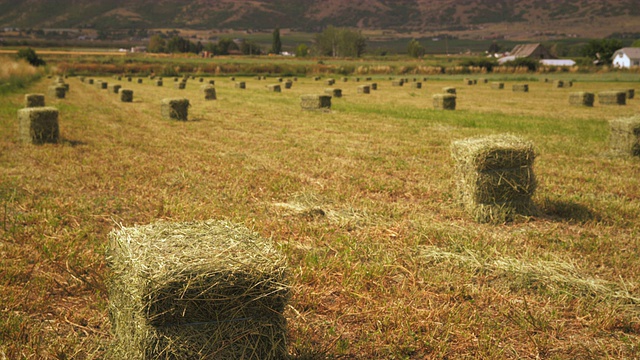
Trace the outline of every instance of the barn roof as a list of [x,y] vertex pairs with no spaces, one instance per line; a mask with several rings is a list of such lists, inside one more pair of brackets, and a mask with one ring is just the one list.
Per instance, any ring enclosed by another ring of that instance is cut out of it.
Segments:
[[542,46],[538,43],[534,43],[536,44],[522,44],[516,45],[510,53],[510,55],[517,57],[528,57],[540,46]]
[[625,47],[627,48],[622,48],[618,50],[613,54],[612,59],[616,57],[619,53],[623,53],[627,55],[630,59],[640,59],[640,48],[638,47]]

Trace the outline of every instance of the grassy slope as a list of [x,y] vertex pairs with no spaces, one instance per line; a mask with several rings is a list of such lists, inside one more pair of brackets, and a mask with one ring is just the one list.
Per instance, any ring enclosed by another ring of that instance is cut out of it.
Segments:
[[[200,100],[199,83],[191,81],[186,90],[175,90],[170,79],[160,88],[145,84],[125,84],[136,92],[134,104],[120,104],[114,95],[72,79],[68,100],[47,100],[61,111],[62,144],[35,147],[18,144],[15,112],[23,102],[20,94],[0,98],[0,339],[0,357],[99,358],[109,340],[104,279],[106,272],[103,254],[107,233],[117,225],[143,224],[160,219],[175,221],[222,218],[238,221],[274,240],[289,258],[294,296],[288,313],[291,352],[302,357],[412,358],[435,357],[521,358],[634,357],[640,344],[639,288],[640,189],[637,182],[638,160],[607,156],[607,120],[639,113],[640,103],[636,98],[623,107],[569,108],[566,104],[569,91],[629,87],[625,83],[578,82],[573,89],[552,89],[550,84],[530,82],[530,94],[491,90],[488,85],[463,86],[456,80],[426,82],[424,89],[392,88],[388,80],[377,79],[381,89],[370,95],[356,95],[356,82],[338,83],[346,97],[334,100],[332,114],[300,112],[299,95],[321,92],[325,85],[304,78],[282,94],[267,93],[264,82],[247,79],[247,90],[235,89],[228,79],[216,78],[218,101]],[[511,132],[535,141],[539,154],[534,168],[541,184],[535,200],[545,214],[529,221],[503,226],[476,225],[455,205],[448,145],[455,139],[501,132]],[[182,95],[192,99],[191,122],[172,122],[159,119],[159,100]],[[431,95],[452,84],[459,89],[457,112],[430,111]],[[30,88],[29,92],[45,92],[47,81]]]

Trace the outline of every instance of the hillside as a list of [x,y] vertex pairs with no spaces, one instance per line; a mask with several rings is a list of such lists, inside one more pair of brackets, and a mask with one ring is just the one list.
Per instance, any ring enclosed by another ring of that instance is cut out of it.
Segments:
[[169,28],[220,29],[224,28],[247,29],[296,28],[302,30],[313,31],[329,24],[337,26],[355,26],[368,29],[392,29],[405,32],[418,31],[480,31],[496,24],[525,24],[530,31],[542,32],[547,31],[565,32],[584,27],[585,31],[640,32],[640,9],[637,5],[637,0],[464,0],[356,0],[347,2],[339,0],[193,0],[189,1],[173,0],[118,0],[104,1],[82,0],[61,0],[54,2],[47,0],[0,0],[0,27],[38,28],[73,28],[84,27],[107,28]]

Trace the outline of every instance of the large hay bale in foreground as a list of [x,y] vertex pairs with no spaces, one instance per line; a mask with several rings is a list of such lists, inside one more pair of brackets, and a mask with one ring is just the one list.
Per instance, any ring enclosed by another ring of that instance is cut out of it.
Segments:
[[301,108],[304,110],[329,110],[331,107],[331,96],[327,95],[316,95],[310,94],[312,95],[301,95]]
[[48,87],[48,93],[51,97],[59,99],[64,99],[66,95],[66,91],[67,92],[65,87],[61,85],[57,85],[53,86]]
[[617,119],[609,121],[610,129],[610,147],[612,151],[617,154],[623,155],[640,156],[640,115],[634,117]]
[[512,91],[515,92],[527,92],[529,91],[529,87],[528,84],[514,84],[512,87]]
[[432,98],[433,98],[433,105],[434,109],[449,110],[455,110],[456,106],[456,95],[452,94],[434,94]]
[[108,282],[109,311],[114,339],[109,351],[113,359],[288,359],[286,343],[286,320],[283,313],[291,294],[287,281],[286,258],[266,240],[242,226],[223,221],[205,221],[186,223],[159,222],[150,225],[116,229],[110,233],[107,260],[112,274]]
[[579,106],[589,106],[589,107],[593,106],[595,96],[593,93],[587,92],[572,92],[574,93],[570,93],[569,99],[569,103],[572,105]]
[[369,85],[361,85],[357,87],[357,93],[360,94],[370,94],[370,89],[371,89]]
[[273,92],[281,92],[281,86],[278,84],[268,84],[267,87],[268,91]]
[[504,83],[502,82],[492,82],[491,85],[491,89],[504,89]]
[[133,90],[122,88],[119,89],[120,101],[123,102],[133,102]]
[[201,88],[202,91],[204,95],[205,100],[215,100],[217,99],[216,95],[216,91],[214,86],[212,85],[203,85]]
[[324,92],[329,95],[333,97],[342,97],[342,91],[341,89],[333,88],[326,88]]
[[531,198],[536,188],[536,181],[533,169],[535,155],[532,143],[511,135],[495,135],[478,138],[473,138],[452,142],[451,155],[455,163],[455,183],[458,197],[465,209],[479,222],[501,223],[507,221],[511,221],[517,215],[530,216],[536,212]]
[[161,112],[162,118],[171,120],[175,120],[188,121],[188,109],[190,105],[189,100],[185,98],[168,98],[161,101]]
[[443,87],[442,90],[444,93],[449,94],[454,94],[454,96],[457,92],[456,88],[454,87]]
[[25,108],[42,107],[46,106],[45,105],[45,96],[42,94],[26,94],[25,97]]
[[626,97],[627,93],[624,91],[606,91],[598,93],[599,104],[603,105],[626,105]]
[[34,144],[53,143],[57,143],[59,139],[58,110],[52,107],[36,107],[34,108],[27,108],[18,110],[19,138],[21,142]]

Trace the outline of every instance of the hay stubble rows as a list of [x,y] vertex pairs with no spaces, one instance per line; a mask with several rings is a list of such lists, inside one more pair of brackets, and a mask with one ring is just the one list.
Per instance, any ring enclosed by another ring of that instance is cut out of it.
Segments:
[[[487,83],[461,87],[458,80],[424,82],[422,88],[392,87],[391,80],[375,79],[379,90],[357,97],[357,81],[340,82],[344,97],[332,99],[332,112],[305,112],[299,108],[302,94],[323,94],[326,84],[304,77],[278,95],[265,90],[263,82],[246,79],[246,89],[238,89],[227,78],[216,78],[216,101],[205,101],[198,81],[189,80],[184,90],[153,86],[150,81],[126,84],[136,95],[131,103],[121,103],[117,95],[70,78],[71,90],[65,99],[47,99],[47,105],[60,109],[60,145],[26,146],[19,143],[15,114],[24,102],[24,94],[3,98],[0,191],[2,201],[0,309],[1,351],[9,357],[54,357],[61,353],[88,358],[101,357],[110,338],[104,280],[107,275],[104,256],[107,234],[117,223],[129,226],[163,219],[173,221],[226,219],[243,224],[271,240],[285,253],[291,270],[292,298],[287,312],[290,352],[301,358],[346,356],[368,358],[477,357],[510,358],[563,357],[633,357],[638,348],[640,328],[638,303],[640,215],[639,160],[608,155],[608,120],[639,113],[640,103],[636,98],[623,106],[569,107],[570,91],[598,92],[618,88],[617,84],[576,82],[572,89],[552,89],[550,84],[530,82],[527,94],[493,89]],[[500,226],[476,224],[457,206],[452,188],[453,165],[448,151],[452,140],[508,132],[535,143],[537,191],[533,199],[543,214],[531,220]],[[180,96],[190,99],[189,122],[163,120],[160,115],[160,99]],[[433,111],[432,95],[457,85],[456,111]],[[44,81],[28,91],[46,93]],[[584,286],[585,279],[606,288]]]

